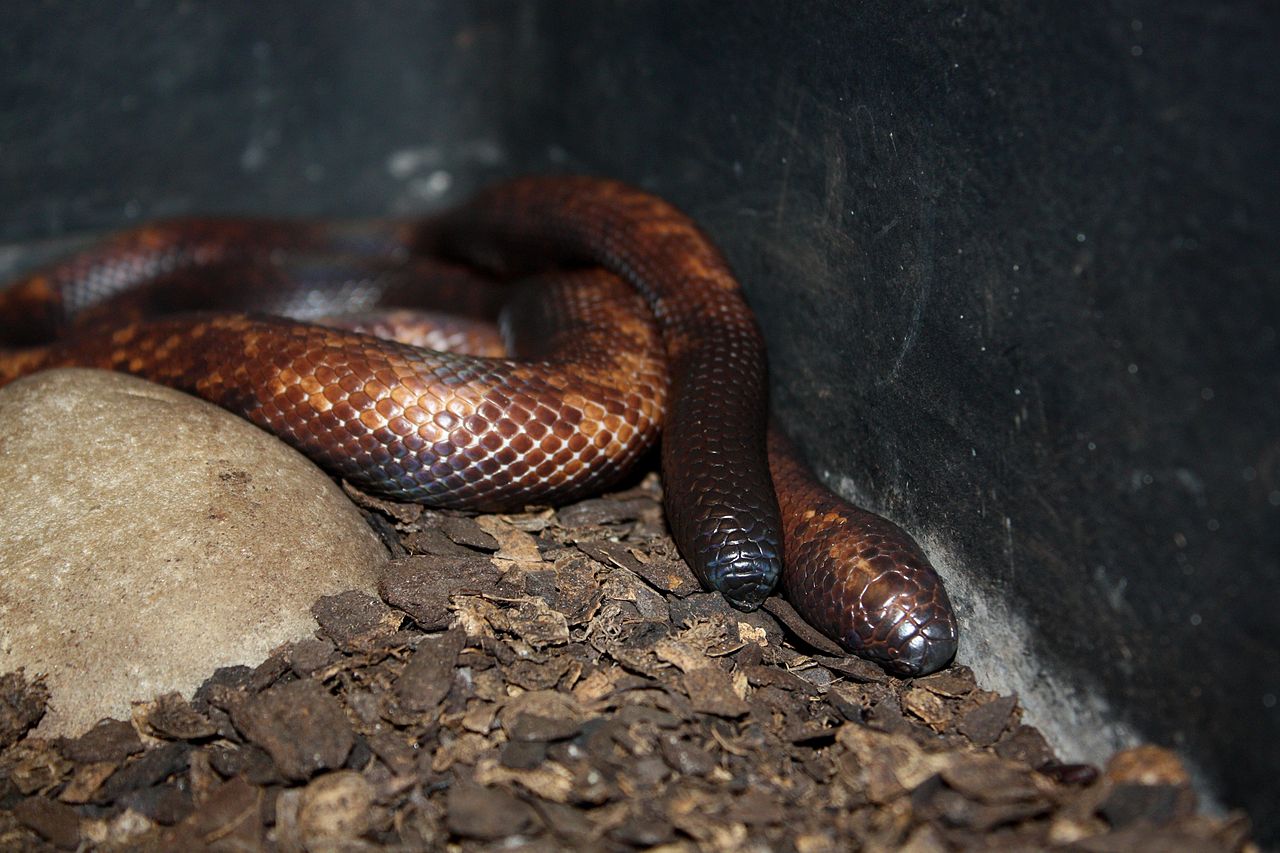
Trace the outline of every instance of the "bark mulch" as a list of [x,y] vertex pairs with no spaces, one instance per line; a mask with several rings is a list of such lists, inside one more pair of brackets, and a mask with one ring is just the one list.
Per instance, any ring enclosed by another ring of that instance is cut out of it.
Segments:
[[173,693],[136,706],[131,720],[106,720],[73,740],[28,737],[49,698],[40,680],[19,672],[0,677],[0,849],[360,851],[365,849],[779,851],[906,850],[1236,851],[1253,849],[1245,816],[1201,816],[1185,770],[1173,754],[1152,746],[1119,753],[1104,769],[1060,763],[1037,730],[1022,723],[1017,698],[982,690],[964,665],[913,681],[898,680],[816,638],[782,605],[747,615],[700,591],[665,531],[655,477],[627,491],[561,508],[512,516],[469,517],[379,501],[352,492],[397,556],[375,596],[352,591],[316,602],[317,634],[278,650],[260,666],[218,669],[189,700]]

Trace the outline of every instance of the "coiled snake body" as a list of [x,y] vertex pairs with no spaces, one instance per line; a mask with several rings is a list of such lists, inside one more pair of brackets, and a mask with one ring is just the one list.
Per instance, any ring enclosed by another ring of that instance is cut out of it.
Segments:
[[[954,614],[939,579],[909,535],[888,521],[852,506],[818,484],[780,433],[767,428],[766,362],[762,337],[728,265],[698,227],[668,203],[615,181],[563,177],[520,179],[492,188],[460,207],[429,219],[352,224],[187,219],[134,229],[16,283],[0,299],[0,383],[52,366],[79,365],[126,371],[198,394],[272,431],[326,467],[371,491],[441,507],[499,509],[579,497],[618,476],[661,432],[665,505],[674,540],[702,583],[742,609],[756,608],[778,583],[802,617],[846,648],[906,676],[935,670],[951,659],[958,639]],[[484,334],[466,326],[433,329],[429,340],[462,352],[441,352],[372,336],[381,320],[323,320],[327,313],[422,301],[428,297],[478,317],[504,301],[504,331],[516,357],[496,357]],[[214,313],[150,314],[202,305]],[[532,275],[541,280],[517,286],[492,284]]]

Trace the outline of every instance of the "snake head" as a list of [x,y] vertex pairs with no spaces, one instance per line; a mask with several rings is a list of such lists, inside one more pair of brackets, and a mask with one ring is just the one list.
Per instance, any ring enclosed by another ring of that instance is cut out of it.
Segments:
[[922,676],[942,668],[955,656],[958,643],[958,629],[953,610],[942,583],[932,568],[913,559],[895,561],[895,565],[879,574],[862,589],[853,608],[853,618],[844,640],[846,646],[860,656],[876,661],[893,674],[904,677]]

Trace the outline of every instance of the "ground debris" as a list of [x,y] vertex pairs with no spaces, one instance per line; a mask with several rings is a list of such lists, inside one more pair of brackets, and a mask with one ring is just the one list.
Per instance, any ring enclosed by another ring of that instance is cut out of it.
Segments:
[[80,763],[107,762],[120,762],[129,756],[143,751],[144,746],[137,731],[129,722],[107,719],[101,721],[85,733],[74,739],[59,739],[59,748],[68,759]]
[[43,717],[49,697],[49,691],[40,678],[28,679],[23,670],[0,675],[0,749],[6,748],[17,741]]
[[455,629],[437,637],[423,638],[400,673],[396,681],[394,694],[401,708],[411,712],[433,711],[445,698],[453,684],[455,666],[465,641],[465,634]]
[[175,692],[159,696],[153,702],[140,704],[134,708],[134,724],[137,729],[154,737],[172,740],[188,740],[195,741],[214,736],[218,730],[207,717],[194,709],[180,694]]
[[324,633],[343,651],[357,652],[375,647],[398,629],[403,621],[403,614],[390,608],[381,599],[353,590],[336,595],[321,597],[310,609]]
[[1104,769],[1060,762],[1038,731],[1023,723],[1017,698],[982,690],[965,666],[905,682],[813,635],[785,605],[746,615],[701,590],[663,527],[658,483],[652,476],[627,492],[520,515],[478,516],[422,510],[359,495],[359,501],[400,549],[379,583],[378,597],[354,590],[316,602],[317,635],[277,650],[259,666],[218,668],[190,700],[172,693],[135,705],[131,721],[104,720],[77,738],[44,740],[30,733],[50,699],[37,677],[0,675],[0,849],[370,850],[374,849],[669,850],[906,850],[1253,851],[1246,818],[1200,816],[1185,767],[1172,752],[1144,746],[1117,754]]
[[270,688],[255,696],[234,699],[228,703],[233,722],[246,739],[268,753],[283,777],[293,780],[305,780],[323,770],[341,767],[353,747],[353,734],[342,704],[314,680],[300,680]]
[[19,801],[12,809],[13,816],[21,823],[32,830],[40,837],[59,848],[73,850],[79,846],[81,817],[78,812],[71,806],[38,796],[33,796]]

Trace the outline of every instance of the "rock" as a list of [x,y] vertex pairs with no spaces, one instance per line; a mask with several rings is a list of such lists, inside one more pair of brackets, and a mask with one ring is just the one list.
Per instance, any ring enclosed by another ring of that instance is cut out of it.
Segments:
[[215,667],[263,660],[272,648],[316,629],[308,609],[318,596],[354,588],[372,591],[387,557],[382,545],[338,487],[300,454],[253,425],[188,395],[124,375],[77,369],[45,372],[0,389],[0,617],[0,672],[46,673],[52,699],[38,735],[75,734],[106,715],[128,719],[131,702],[172,690],[190,694]]

